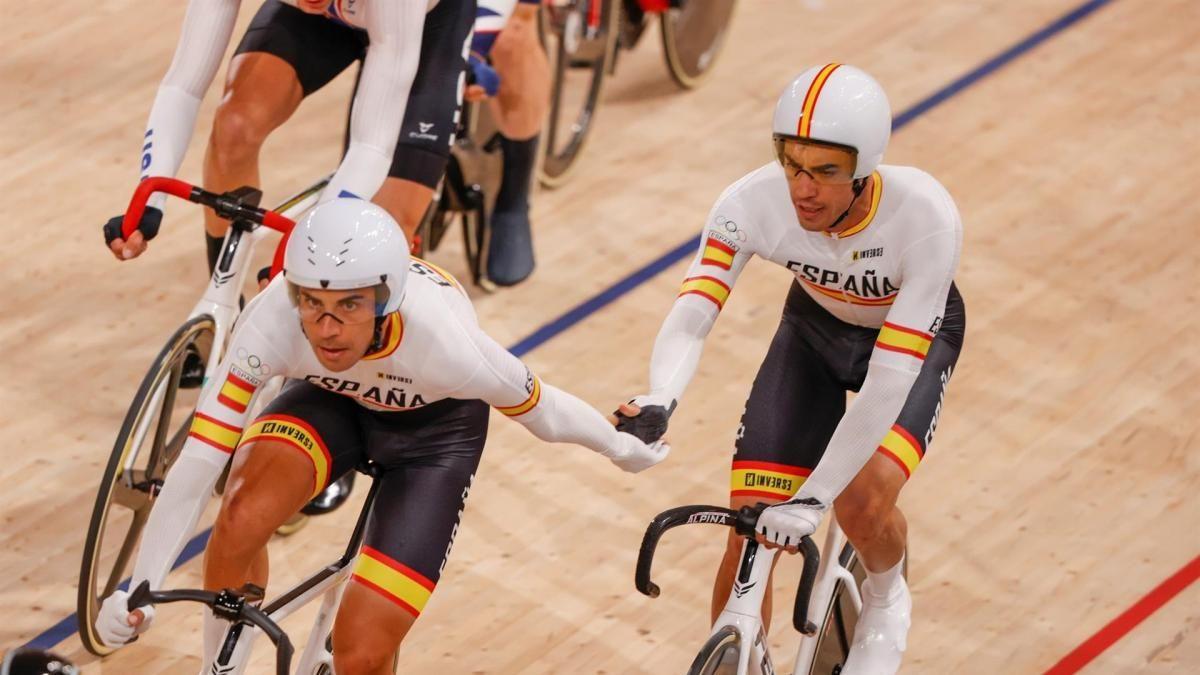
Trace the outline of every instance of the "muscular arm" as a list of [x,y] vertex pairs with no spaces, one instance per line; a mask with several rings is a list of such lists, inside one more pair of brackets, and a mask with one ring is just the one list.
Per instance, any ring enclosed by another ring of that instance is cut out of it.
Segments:
[[830,505],[867,462],[893,426],[924,363],[924,357],[934,336],[929,332],[942,318],[961,247],[961,231],[956,229],[936,233],[910,244],[903,254],[904,277],[901,288],[877,340],[863,386],[837,427],[820,462],[796,495],[798,499],[813,497],[825,505]]
[[549,442],[573,443],[587,447],[604,456],[611,457],[624,451],[627,443],[637,439],[625,439],[602,414],[580,399],[540,380],[517,358],[476,327],[466,326],[480,363],[471,376],[454,397],[481,399],[505,415],[522,424],[539,439]]
[[[182,162],[194,128],[195,120],[202,98],[215,76],[228,43],[236,20],[240,0],[190,0],[176,50],[170,67],[160,84],[150,112],[140,154],[141,177],[158,176],[175,176]],[[161,209],[166,196],[159,194],[152,197],[150,205]]]
[[[426,0],[390,0],[385,2],[372,2],[367,13],[366,26],[370,43],[362,72],[358,93],[353,103],[350,124],[350,143],[342,162],[322,195],[323,200],[335,198],[346,193],[370,200],[386,179],[402,124],[410,91],[418,68],[426,4]],[[457,49],[455,45],[445,45],[446,49]]]
[[[246,421],[251,397],[270,375],[284,374],[286,366],[285,358],[272,346],[276,341],[257,327],[279,323],[274,310],[263,301],[270,290],[258,296],[246,309],[240,320],[225,358],[202,394],[180,457],[171,468],[151,511],[137,556],[130,588],[147,579],[153,589],[159,589],[194,529],[198,520],[208,502],[214,485],[236,446]],[[275,288],[276,296],[283,288]]]
[[680,398],[696,372],[703,348],[703,344],[742,270],[753,254],[748,242],[726,228],[729,222],[746,224],[748,218],[734,199],[721,199],[713,209],[701,237],[700,247],[690,266],[680,292],[658,334],[653,349],[650,367],[650,394],[644,402],[667,406]]

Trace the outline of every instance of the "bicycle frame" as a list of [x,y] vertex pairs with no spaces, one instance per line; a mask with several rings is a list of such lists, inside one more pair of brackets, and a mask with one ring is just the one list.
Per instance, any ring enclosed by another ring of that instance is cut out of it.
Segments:
[[762,603],[768,587],[767,581],[779,550],[767,550],[753,540],[747,540],[743,546],[741,560],[730,595],[710,634],[715,634],[726,626],[731,626],[738,632],[741,644],[747,646],[739,651],[738,675],[774,675],[774,669],[761,616]]
[[[330,633],[345,584],[352,573],[365,532],[366,525],[381,484],[379,480],[374,480],[369,491],[349,541],[341,557],[317,571],[263,607],[261,611],[273,622],[277,624],[317,597],[322,595],[322,602],[294,673],[298,675],[312,675],[321,664],[329,664],[328,653],[325,649],[325,639]],[[235,623],[228,628],[223,638],[214,670],[225,675],[240,675],[246,668],[254,641],[262,630],[244,623]],[[362,470],[374,479],[378,474],[378,469],[372,464]],[[250,645],[239,654],[234,653],[243,637],[249,641]],[[248,626],[251,630],[248,636],[244,632]]]
[[[771,571],[779,550],[762,547],[753,539],[755,522],[765,503],[754,507],[745,507],[739,511],[713,506],[688,506],[675,508],[658,515],[647,529],[638,559],[635,584],[639,591],[651,597],[659,596],[660,588],[650,581],[650,570],[657,541],[666,530],[683,524],[708,523],[731,526],[746,538],[731,592],[709,635],[714,636],[730,628],[737,632],[740,646],[736,675],[775,675],[776,671],[764,630],[761,609]],[[792,675],[808,675],[817,653],[818,640],[824,630],[831,603],[836,601],[839,581],[857,612],[861,612],[862,601],[854,576],[848,567],[849,559],[840,555],[848,540],[832,514],[821,552],[807,536],[800,543],[804,564],[793,612],[793,625],[801,635]]]
[[[236,218],[231,224],[218,258],[218,262],[200,299],[188,314],[187,319],[209,314],[214,320],[213,346],[205,365],[204,384],[208,382],[215,373],[224,354],[224,348],[233,325],[241,310],[239,300],[244,279],[256,245],[267,236],[268,229]],[[283,202],[275,211],[286,218],[293,219],[315,204],[320,192],[330,180],[327,176]],[[136,214],[137,218],[126,218],[135,224],[140,217],[141,209],[134,207],[143,206],[150,193],[158,190],[152,185],[149,189],[136,192],[128,211]],[[148,415],[133,433],[134,444],[141,444],[151,427],[152,420]],[[152,410],[159,406],[168,386],[165,382],[155,390],[151,400]],[[131,454],[124,469],[131,470],[136,457]],[[132,229],[127,229],[125,235],[131,234]],[[173,194],[180,196],[178,188]]]

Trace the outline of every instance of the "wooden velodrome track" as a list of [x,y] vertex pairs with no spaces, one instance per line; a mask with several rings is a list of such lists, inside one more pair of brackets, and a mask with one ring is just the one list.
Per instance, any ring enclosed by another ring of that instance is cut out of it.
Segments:
[[[932,451],[901,497],[909,522],[915,615],[905,673],[1041,673],[1200,554],[1199,296],[1200,204],[1195,198],[1200,98],[1200,6],[1188,0],[1113,0],[920,116],[895,134],[885,161],[922,167],[944,181],[964,214],[965,242],[958,282],[968,304],[969,332]],[[153,91],[171,55],[185,3],[71,2],[14,4],[3,23],[0,229],[7,244],[0,343],[3,498],[0,502],[0,649],[26,643],[73,613],[78,560],[97,482],[124,410],[152,356],[197,299],[205,277],[198,211],[176,202],[150,255],[120,267],[101,246],[99,224],[123,207],[136,178],[137,149]],[[580,448],[544,445],[498,415],[446,575],[401,652],[403,673],[682,673],[707,631],[709,587],[725,535],[710,528],[672,533],[655,566],[664,596],[650,601],[632,588],[633,562],[644,525],[659,510],[685,503],[724,503],[733,435],[747,390],[773,332],[790,276],[761,261],[748,267],[712,336],[698,375],[672,424],[673,455],[665,465],[632,477]],[[770,113],[780,87],[804,66],[836,60],[863,66],[885,85],[897,114],[1076,8],[1075,0],[981,0],[975,3],[742,1],[727,49],[711,81],[697,92],[681,93],[668,80],[654,34],[620,59],[583,164],[567,187],[535,195],[538,272],[525,286],[475,299],[481,322],[501,343],[510,345],[695,235],[712,202],[726,185],[768,159]],[[606,410],[644,388],[651,342],[683,276],[681,262],[525,355],[535,372]],[[312,98],[268,144],[262,160],[269,202],[335,166],[349,81],[345,78]],[[1191,585],[1096,657],[1088,673],[1200,671],[1200,586]],[[155,630],[101,664],[85,654],[68,630],[55,648],[96,673],[195,673],[199,612],[176,606],[160,611]],[[313,569],[342,545],[357,511],[352,505],[271,548],[275,589]],[[786,620],[798,565],[786,561],[777,577],[776,658],[788,667],[795,640]],[[210,91],[181,177],[196,181],[216,93]],[[198,586],[198,557],[171,574],[171,586]],[[455,272],[464,265],[449,248],[432,257]],[[257,651],[258,670],[270,659],[264,642]]]

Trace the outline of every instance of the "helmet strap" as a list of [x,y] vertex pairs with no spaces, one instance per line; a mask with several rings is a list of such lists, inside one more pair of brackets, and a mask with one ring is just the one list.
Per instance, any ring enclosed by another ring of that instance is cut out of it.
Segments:
[[827,228],[827,231],[832,230],[836,227],[846,218],[853,207],[856,201],[861,195],[864,190],[869,177],[864,177],[853,180],[852,187],[854,195],[850,203],[840,216]]
[[374,333],[372,341],[367,353],[372,353],[382,350],[384,346],[384,324],[388,316],[376,316],[375,323]]

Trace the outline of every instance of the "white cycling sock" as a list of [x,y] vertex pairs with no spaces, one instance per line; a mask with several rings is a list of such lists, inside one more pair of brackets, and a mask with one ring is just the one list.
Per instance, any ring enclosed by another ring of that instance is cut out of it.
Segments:
[[905,558],[903,554],[899,561],[891,568],[883,572],[876,573],[866,569],[867,582],[863,586],[864,592],[880,600],[890,599],[899,583],[902,583],[902,572]]

